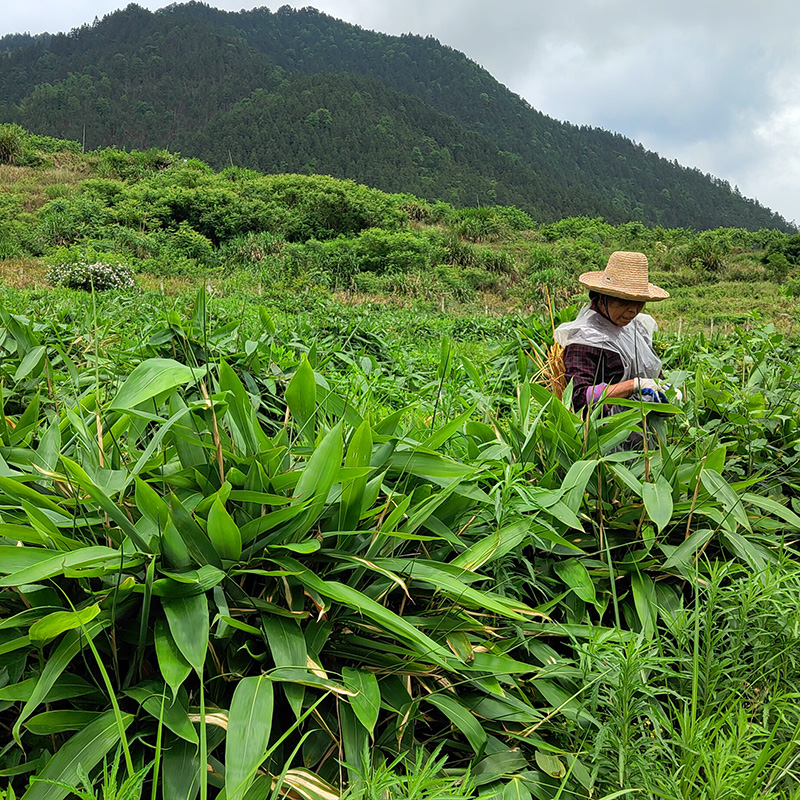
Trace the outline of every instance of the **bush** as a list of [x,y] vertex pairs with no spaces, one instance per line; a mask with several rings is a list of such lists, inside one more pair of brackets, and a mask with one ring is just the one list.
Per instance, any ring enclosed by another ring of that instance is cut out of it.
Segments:
[[24,151],[24,146],[26,135],[25,131],[20,126],[12,124],[0,125],[0,164],[17,164]]
[[96,262],[92,263],[80,262],[76,263],[63,263],[49,268],[47,275],[48,282],[54,286],[61,286],[67,288],[86,291],[129,290],[135,287],[133,273],[130,267],[121,263]]

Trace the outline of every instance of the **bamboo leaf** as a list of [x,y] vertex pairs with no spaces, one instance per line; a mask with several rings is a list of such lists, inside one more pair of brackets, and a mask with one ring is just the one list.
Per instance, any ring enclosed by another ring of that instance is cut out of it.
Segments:
[[379,716],[381,697],[377,678],[374,673],[366,670],[344,667],[342,671],[343,682],[346,687],[357,694],[350,699],[351,705],[358,719],[367,731],[372,735]]
[[[305,670],[307,663],[307,654],[306,641],[300,628],[297,623],[291,620],[273,615],[262,615],[262,623],[268,644],[276,667],[297,667]],[[283,688],[290,706],[298,719],[301,715],[304,695],[305,691],[303,686],[287,683]]]
[[96,603],[83,609],[74,611],[60,611],[52,613],[31,625],[29,629],[29,636],[32,642],[42,642],[57,637],[66,631],[76,629],[86,624],[100,614],[100,605]]
[[233,695],[229,716],[225,750],[225,788],[227,800],[242,800],[266,754],[271,730],[273,710],[273,688],[270,680],[263,676],[244,678],[238,683]]
[[214,548],[221,558],[238,561],[241,555],[242,547],[242,538],[238,527],[218,497],[214,500],[208,515],[208,534]]
[[427,696],[427,701],[438,708],[463,734],[476,754],[480,756],[485,749],[488,739],[487,735],[480,723],[469,710],[464,707],[458,700],[442,692],[438,692]]
[[722,504],[723,508],[746,530],[751,531],[749,522],[741,500],[727,482],[718,472],[704,468],[699,475],[703,486],[709,494]]
[[585,602],[596,603],[596,593],[594,584],[585,565],[579,559],[567,559],[569,560],[557,562],[554,566],[554,570],[564,582],[579,598]]
[[305,437],[313,443],[315,437],[315,426],[313,422],[316,412],[316,382],[313,370],[305,354],[302,360],[285,391],[285,398],[293,418]]
[[[120,739],[120,731],[113,711],[107,711],[68,740],[55,754],[38,774],[38,778],[24,794],[20,800],[63,800],[69,793],[68,789],[43,782],[50,780],[74,785],[79,779],[79,769],[90,771],[116,746]],[[121,721],[124,730],[129,727],[134,718],[132,714],[123,714]]]
[[93,638],[104,628],[108,626],[109,620],[94,619],[81,630],[72,630],[65,633],[61,641],[48,658],[43,668],[40,676],[29,698],[23,707],[11,731],[15,739],[19,743],[19,731],[22,724],[45,699],[54,685],[66,668],[86,644],[88,638]]
[[161,599],[171,634],[179,650],[189,664],[194,668],[198,675],[202,674],[208,645],[209,629],[209,615],[207,599],[205,593],[181,598],[165,598]]
[[165,619],[159,618],[155,620],[154,634],[156,654],[160,671],[166,683],[172,690],[175,699],[179,688],[190,674],[191,666],[181,653],[172,635],[168,624]]
[[144,361],[135,367],[120,389],[110,405],[111,410],[124,410],[132,409],[150,399],[193,381],[202,375],[202,371],[193,369],[172,359],[162,358],[152,358]]
[[656,526],[660,533],[669,522],[673,513],[672,489],[670,484],[661,475],[655,483],[642,483],[641,494],[648,516]]

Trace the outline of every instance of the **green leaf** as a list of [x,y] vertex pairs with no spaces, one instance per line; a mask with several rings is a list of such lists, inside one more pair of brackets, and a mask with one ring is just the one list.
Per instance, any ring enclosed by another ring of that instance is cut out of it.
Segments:
[[375,674],[366,670],[344,667],[342,671],[343,682],[346,688],[358,693],[349,700],[358,719],[367,731],[372,735],[379,716],[380,706],[380,691],[377,678]]
[[[369,477],[366,475],[342,482],[341,514],[340,530],[356,530],[363,509],[362,503],[367,482]],[[368,417],[361,423],[352,436],[344,462],[346,467],[362,467],[369,466],[372,453],[373,439]]]
[[556,756],[537,749],[534,754],[537,766],[546,774],[554,778],[561,779],[566,775],[566,768]]
[[273,711],[273,686],[269,679],[264,675],[241,679],[233,694],[228,720],[228,729],[225,748],[225,791],[227,800],[242,800],[266,754],[270,736]]
[[137,365],[118,392],[110,406],[110,410],[129,410],[159,395],[191,382],[202,376],[202,371],[193,369],[172,359],[160,358],[150,358]]
[[32,642],[42,642],[56,637],[68,630],[79,628],[94,619],[100,612],[100,604],[94,604],[81,610],[73,611],[61,611],[52,613],[31,625],[29,629],[29,636]]
[[184,506],[174,492],[170,497],[170,502],[169,506],[172,523],[179,534],[193,560],[200,565],[210,564],[221,569],[222,563],[216,550],[208,537],[191,514]]
[[199,676],[202,672],[208,646],[209,628],[209,615],[207,599],[205,593],[183,598],[165,598],[161,599],[171,634],[179,650],[189,664],[194,668]]
[[715,471],[704,468],[699,475],[703,486],[709,494],[722,504],[723,508],[746,530],[751,531],[749,522],[741,500],[723,477]]
[[[114,711],[107,711],[62,745],[38,774],[39,782],[34,782],[20,800],[62,800],[68,796],[70,790],[43,782],[50,780],[74,785],[79,779],[78,769],[82,768],[88,772],[116,747],[120,739],[120,732]],[[134,718],[132,714],[124,714],[121,719],[122,727],[127,730]]]
[[678,566],[684,567],[689,566],[694,555],[714,534],[713,529],[703,528],[695,531],[683,542],[669,552],[668,556],[662,566],[662,570],[668,570]]
[[241,555],[242,547],[242,538],[238,527],[218,497],[214,500],[208,515],[208,535],[217,553],[222,558],[238,561]]
[[293,417],[306,439],[313,443],[315,436],[315,427],[313,422],[316,412],[316,383],[313,370],[305,354],[302,360],[285,391],[285,399]]
[[454,725],[463,733],[476,755],[480,756],[485,749],[488,739],[487,735],[480,723],[473,714],[456,699],[442,692],[437,692],[427,696],[426,700],[443,712]]
[[373,623],[392,632],[415,648],[419,656],[427,662],[433,662],[447,668],[454,658],[448,650],[398,615],[351,587],[337,582],[323,580],[293,558],[273,558],[273,561],[286,569],[296,573],[302,584],[321,595],[343,604],[357,611]]
[[46,711],[30,718],[23,726],[33,734],[42,736],[74,730],[82,730],[99,716],[100,712],[73,710]]
[[583,562],[577,559],[570,559],[554,563],[554,570],[566,585],[584,602],[595,603],[596,599],[595,586],[587,569]]
[[646,638],[651,638],[655,634],[656,628],[658,607],[654,583],[649,576],[637,572],[631,575],[632,590],[636,609],[642,628],[642,632]]
[[[292,620],[272,615],[262,615],[262,623],[271,654],[276,667],[298,667],[305,670],[307,665],[307,651],[305,638],[298,624]],[[303,685],[296,685],[287,683],[283,688],[290,706],[298,719],[301,715],[304,695],[305,691]]]
[[672,488],[670,484],[660,475],[656,483],[643,483],[641,493],[642,498],[648,515],[655,525],[660,533],[669,522],[672,516],[673,510]]
[[172,700],[166,697],[164,691],[164,685],[153,681],[147,681],[142,684],[125,690],[125,694],[141,705],[143,709],[157,720],[162,720],[165,727],[186,741],[197,745],[199,740],[196,728],[190,720],[185,706],[186,698],[185,691],[180,692],[178,697]]
[[125,535],[129,537],[135,546],[141,551],[147,553],[151,552],[151,548],[118,505],[109,498],[107,494],[92,481],[84,470],[76,463],[62,454],[61,461],[66,471],[74,482],[87,493],[93,502],[102,509]]
[[[0,580],[0,587],[25,585],[39,582],[65,573],[70,570],[86,569],[101,566],[110,570],[118,570],[121,565],[122,555],[120,551],[102,546],[92,546],[69,552],[60,552],[42,549],[9,547],[0,549],[0,554],[9,551],[18,551],[9,553],[11,563],[19,559],[25,559],[29,556],[37,560],[17,571]],[[0,571],[4,571],[5,565]]]
[[177,695],[178,690],[191,672],[191,666],[181,653],[172,635],[168,624],[165,619],[160,618],[155,620],[154,634],[156,654],[160,671],[167,685],[172,689],[174,699]]
[[15,739],[19,742],[19,731],[22,724],[45,699],[61,675],[74,658],[86,645],[87,639],[92,639],[104,628],[109,625],[109,620],[94,619],[86,625],[84,629],[67,631],[55,650],[51,652],[45,663],[40,676],[28,700],[23,707],[14,725],[12,732]]
[[23,379],[33,372],[44,361],[46,350],[44,346],[39,345],[30,349],[21,360],[14,374],[13,380],[17,382]]
[[509,782],[505,785],[502,796],[502,800],[532,800],[532,796],[530,791],[522,780],[516,776],[512,776]]

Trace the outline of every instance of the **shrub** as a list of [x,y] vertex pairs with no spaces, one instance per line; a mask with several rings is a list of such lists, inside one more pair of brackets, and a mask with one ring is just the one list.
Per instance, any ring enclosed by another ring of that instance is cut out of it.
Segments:
[[0,125],[0,163],[5,164],[17,164],[24,151],[24,146],[26,135],[25,131],[20,126],[13,124]]
[[83,291],[128,290],[135,288],[133,273],[130,267],[121,263],[96,262],[92,263],[80,262],[76,263],[64,263],[50,267],[47,274],[47,281],[53,285]]

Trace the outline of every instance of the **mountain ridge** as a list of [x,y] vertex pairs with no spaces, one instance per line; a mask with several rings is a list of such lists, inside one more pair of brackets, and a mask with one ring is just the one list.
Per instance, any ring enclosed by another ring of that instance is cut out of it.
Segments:
[[[518,205],[544,221],[583,213],[617,222],[637,220],[653,225],[707,229],[721,226],[794,228],[779,215],[739,195],[728,183],[653,154],[620,134],[554,120],[532,107],[465,55],[431,37],[370,32],[310,8],[226,12],[195,2],[151,12],[134,4],[66,34],[28,36],[16,34],[0,39],[0,118],[48,135],[83,140],[87,146],[164,147],[202,158],[220,168],[236,155],[241,165],[264,171],[323,171],[393,191],[402,190],[459,204],[505,203]],[[262,129],[252,104],[264,106],[267,96],[297,113],[272,115],[274,128]],[[250,123],[246,137],[236,126],[245,119]],[[327,99],[315,90],[315,83],[328,87]],[[360,94],[363,120],[355,107]],[[320,121],[316,134],[307,127]]]

